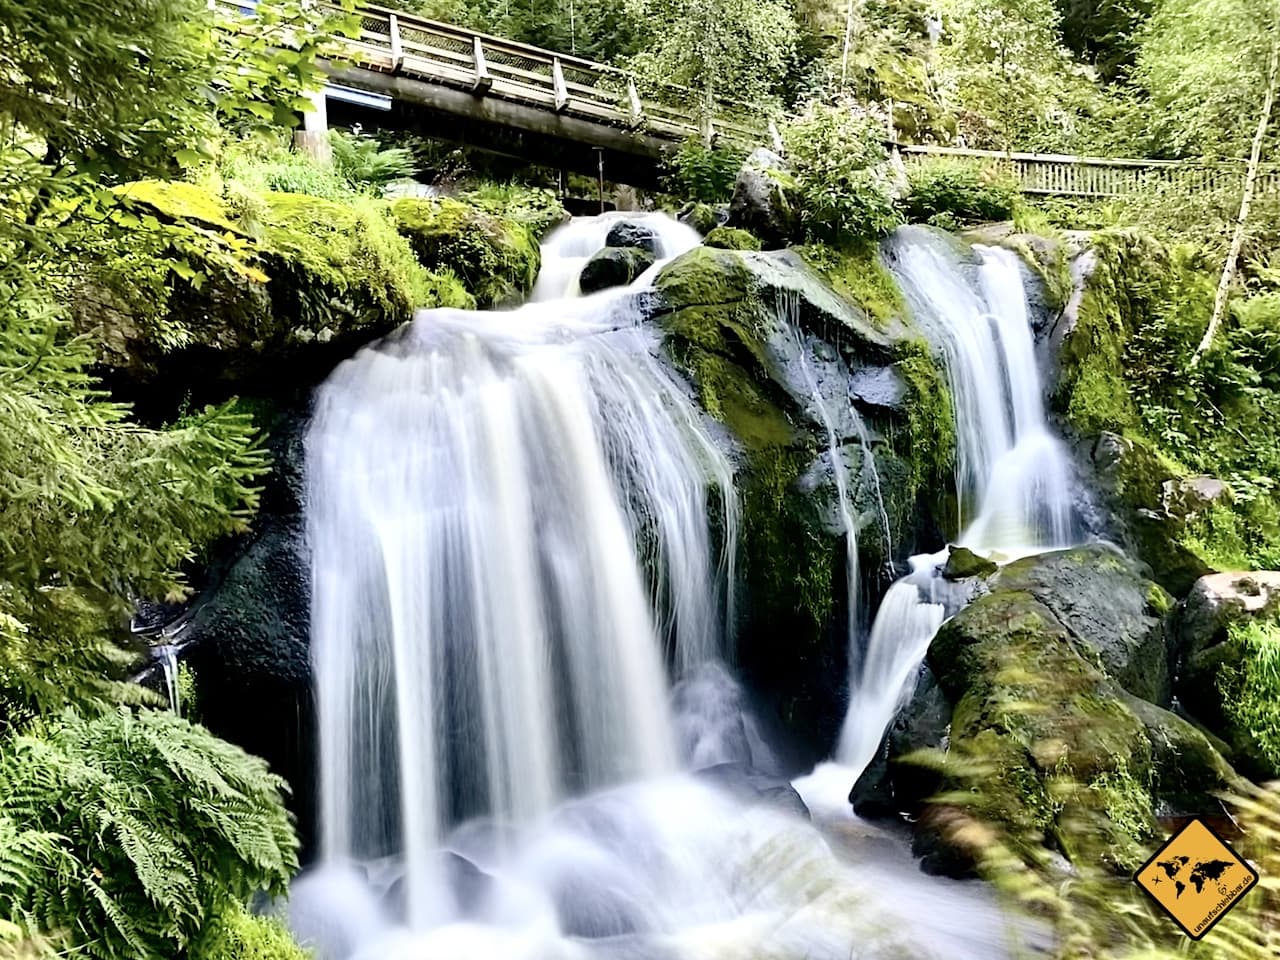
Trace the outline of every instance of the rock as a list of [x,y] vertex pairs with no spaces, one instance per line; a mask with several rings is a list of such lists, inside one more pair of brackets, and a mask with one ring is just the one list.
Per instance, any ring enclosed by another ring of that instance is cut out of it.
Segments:
[[583,267],[579,280],[580,289],[583,294],[588,294],[612,287],[629,285],[656,261],[652,253],[635,247],[616,247],[610,246],[594,254]]
[[1126,558],[1100,545],[1055,552],[1010,563],[989,579],[987,592],[942,625],[930,648],[927,661],[953,707],[948,752],[940,766],[944,790],[970,791],[966,807],[932,807],[921,820],[917,849],[929,857],[926,868],[962,874],[973,865],[964,838],[981,836],[974,824],[1001,829],[1011,847],[1031,859],[1042,843],[1058,847],[1071,862],[1104,860],[1119,872],[1129,872],[1145,860],[1156,837],[1155,811],[1213,811],[1213,793],[1234,781],[1235,775],[1210,738],[1183,719],[1147,700],[1167,698],[1170,598]]
[[707,246],[724,249],[739,250],[761,250],[760,240],[746,230],[731,227],[719,226],[706,235],[704,242]]
[[952,544],[949,549],[948,557],[942,571],[943,578],[952,581],[976,577],[985,579],[999,569],[996,563],[975,553],[967,548]]
[[855,371],[850,379],[848,387],[849,392],[864,408],[877,408],[895,413],[906,413],[905,405],[908,395],[908,389],[900,374],[893,367],[862,367]]
[[1243,773],[1257,779],[1272,779],[1280,775],[1280,684],[1276,679],[1273,650],[1280,635],[1280,571],[1213,574],[1199,579],[1183,606],[1179,632],[1181,661],[1177,693],[1189,713],[1230,746],[1233,761]]
[[1209,574],[1197,580],[1182,606],[1178,634],[1180,652],[1185,657],[1193,657],[1208,648],[1226,640],[1226,628],[1232,623],[1252,618],[1266,617],[1280,613],[1280,571],[1252,571],[1246,572]]
[[616,248],[633,248],[643,250],[656,257],[658,250],[658,238],[656,232],[650,227],[640,222],[623,220],[612,226],[607,235],[605,246]]
[[232,546],[229,555],[215,563],[207,584],[195,598],[187,625],[178,638],[185,660],[193,668],[202,723],[219,736],[268,761],[273,771],[291,783],[290,803],[298,818],[300,835],[308,846],[314,836],[316,795],[311,783],[315,767],[314,712],[309,644],[310,571],[308,566],[302,505],[304,490],[304,441],[308,417],[303,410],[285,414],[269,433],[269,447],[274,465],[252,533]]
[[1092,492],[1092,515],[1086,518],[1096,534],[1114,537],[1128,552],[1150,565],[1153,579],[1175,596],[1184,596],[1199,577],[1214,571],[1211,566],[1182,542],[1186,518],[1170,515],[1163,507],[1166,484],[1172,481],[1170,470],[1144,442],[1105,432],[1078,445],[1075,451],[1085,488]]
[[904,814],[914,817],[922,810],[925,803],[938,790],[939,780],[936,772],[902,759],[920,750],[943,748],[950,728],[951,707],[928,666],[922,664],[912,696],[894,719],[876,756],[850,792],[849,801],[858,817],[892,817]]
[[1161,486],[1161,505],[1166,515],[1182,522],[1192,519],[1220,500],[1230,503],[1232,496],[1230,489],[1226,484],[1214,477],[1202,475],[1165,480]]
[[1109,676],[1134,695],[1155,703],[1168,703],[1170,695],[1170,663],[1175,642],[1169,616],[1174,601],[1131,560],[1102,544],[1039,555],[1016,561],[1002,568],[992,585],[993,589],[1025,591],[1045,605],[1088,653],[1094,654]]
[[681,209],[676,216],[678,221],[692,227],[705,237],[718,226],[722,225],[727,221],[728,215],[727,206],[718,208],[704,203],[692,202]]
[[738,174],[730,207],[728,225],[744,229],[759,237],[766,246],[773,248],[781,247],[800,238],[801,229],[793,180],[785,163],[779,155],[760,147],[749,155]]
[[810,817],[808,809],[799,795],[787,779],[762,773],[742,764],[728,763],[705,768],[696,772],[697,777],[715,785],[744,803],[765,805],[806,819]]
[[[675,259],[657,275],[651,308],[663,331],[663,352],[689,377],[703,410],[726,428],[737,463],[741,505],[743,604],[739,629],[739,662],[744,680],[813,752],[807,763],[823,759],[843,719],[847,657],[843,582],[845,574],[844,511],[839,510],[837,478],[846,482],[858,531],[860,570],[872,572],[886,569],[890,542],[898,560],[938,524],[929,508],[921,509],[918,495],[933,476],[951,476],[950,462],[929,460],[942,446],[928,411],[950,409],[930,391],[946,389],[930,359],[896,327],[885,333],[842,298],[793,251],[755,252],[701,247]],[[878,390],[880,402],[864,403],[860,396]],[[834,456],[827,424],[836,438]]]

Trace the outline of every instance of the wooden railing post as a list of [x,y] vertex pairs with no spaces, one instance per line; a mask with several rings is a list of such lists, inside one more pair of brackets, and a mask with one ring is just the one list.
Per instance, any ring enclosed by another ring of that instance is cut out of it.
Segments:
[[569,99],[561,62],[560,57],[554,57],[553,62],[553,84],[556,112],[562,112],[568,107]]
[[774,120],[770,119],[768,123],[768,132],[773,150],[780,156],[784,154],[785,150],[785,146],[779,130]]
[[633,78],[628,78],[628,84],[627,89],[629,105],[629,111],[631,126],[636,127],[642,123],[644,118],[643,106],[640,98]]
[[472,88],[473,92],[483,93],[492,87],[493,80],[489,73],[480,37],[475,35],[473,43],[474,77]]
[[399,23],[397,15],[389,14],[389,28],[392,62],[391,67],[393,72],[397,71],[402,67],[404,59],[401,35],[399,29]]

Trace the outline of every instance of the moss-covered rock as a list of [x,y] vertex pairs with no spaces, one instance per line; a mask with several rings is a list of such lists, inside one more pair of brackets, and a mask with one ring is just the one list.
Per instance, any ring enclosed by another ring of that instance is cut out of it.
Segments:
[[677,214],[677,220],[693,228],[705,237],[724,222],[727,217],[727,210],[722,210],[708,204],[699,202],[692,202],[683,207]]
[[[934,470],[918,463],[933,450],[913,414],[919,383],[927,393],[942,383],[928,378],[916,344],[881,332],[856,305],[841,298],[792,251],[749,252],[700,247],[669,264],[656,279],[656,313],[664,330],[664,349],[692,381],[702,406],[729,429],[738,446],[746,609],[739,631],[741,661],[747,675],[778,694],[781,714],[820,748],[839,730],[847,652],[844,638],[845,525],[836,503],[838,475],[849,492],[858,536],[860,567],[872,579],[889,558],[888,541],[898,556],[910,548],[925,514],[914,499],[915,484]],[[868,377],[891,384],[892,402],[872,390],[869,402],[850,386]],[[920,370],[900,372],[897,359],[915,359]],[[921,408],[936,410],[939,404],[926,397]]]
[[379,202],[363,198],[339,201],[282,193],[236,198],[233,203],[192,184],[146,181],[120,187],[132,231],[113,235],[96,248],[77,290],[72,309],[79,328],[93,338],[107,371],[138,381],[168,380],[186,388],[258,378],[276,382],[309,382],[360,343],[410,319],[415,309],[433,306],[471,306],[474,302],[451,273],[429,271],[419,264]]
[[761,241],[748,231],[739,228],[727,227],[716,227],[707,234],[704,241],[706,246],[717,248],[735,250],[750,250],[757,251],[762,249]]
[[391,210],[400,231],[408,239],[415,254],[424,265],[432,269],[448,269],[460,277],[482,307],[515,303],[532,288],[540,267],[540,250],[534,231],[523,222],[503,217],[458,199],[447,198],[404,198],[391,202]]
[[[926,760],[958,792],[949,795],[971,817],[998,830],[1031,862],[1045,843],[1077,862],[1104,862],[1125,873],[1144,861],[1156,836],[1155,813],[1204,814],[1217,810],[1216,793],[1235,783],[1235,775],[1210,738],[1183,719],[1148,701],[1151,696],[1167,695],[1168,650],[1165,641],[1170,599],[1129,561],[1103,547],[1089,547],[1031,557],[1008,565],[988,581],[989,591],[943,625],[928,652],[929,666],[953,705],[949,752]],[[938,829],[955,804],[939,806],[927,820],[920,847],[952,873],[966,862],[963,844]]]
[[579,289],[585,295],[612,287],[629,285],[656,261],[653,252],[637,247],[618,247],[608,246],[593,255],[583,267],[579,277]]
[[959,580],[977,577],[985,579],[995,573],[999,569],[996,563],[975,553],[971,550],[962,546],[952,545],[949,550],[947,559],[940,574],[947,580]]
[[801,227],[797,187],[785,161],[771,151],[762,148],[754,151],[746,160],[738,173],[730,206],[728,225],[745,229],[761,239],[767,247],[778,248],[801,238]]

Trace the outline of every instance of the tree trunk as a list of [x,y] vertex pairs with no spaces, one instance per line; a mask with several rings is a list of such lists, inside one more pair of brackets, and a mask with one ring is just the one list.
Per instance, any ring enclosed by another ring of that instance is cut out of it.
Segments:
[[1246,232],[1246,227],[1257,178],[1263,141],[1274,103],[1280,71],[1280,23],[1272,22],[1272,39],[1267,86],[1247,168],[1240,208],[1234,234],[1217,290],[1210,322],[1191,360],[1191,366],[1195,367],[1212,342],[1225,312],[1229,290],[1235,275]]

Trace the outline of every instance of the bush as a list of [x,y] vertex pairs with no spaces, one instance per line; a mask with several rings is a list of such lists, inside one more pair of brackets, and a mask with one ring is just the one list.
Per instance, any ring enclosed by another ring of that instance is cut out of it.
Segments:
[[227,911],[206,932],[199,945],[191,951],[190,960],[307,960],[312,955],[294,941],[288,929],[278,919],[254,915],[238,906]]
[[664,181],[666,189],[682,198],[709,204],[725,203],[731,199],[739,170],[746,156],[743,152],[730,149],[709,149],[697,140],[686,140],[666,162]]
[[0,905],[4,918],[32,932],[61,934],[69,945],[96,957],[164,960],[181,955],[215,921],[260,891],[281,895],[296,866],[297,841],[280,795],[286,784],[269,773],[265,763],[164,711],[130,712],[122,709],[90,720],[69,712],[43,731],[15,738],[0,749]]
[[931,158],[908,168],[909,191],[902,206],[910,222],[926,222],[949,228],[965,222],[1006,220],[1012,217],[1018,197],[1017,185],[1012,179],[980,163],[950,158]]
[[895,200],[897,188],[878,121],[847,107],[813,106],[783,131],[787,154],[799,196],[802,222],[809,240],[840,245],[880,236],[901,223]]

